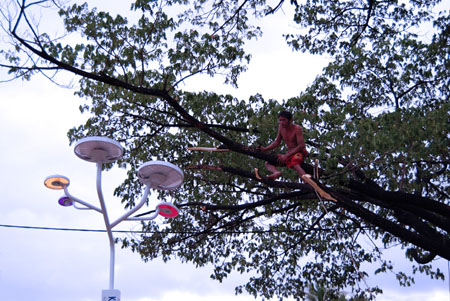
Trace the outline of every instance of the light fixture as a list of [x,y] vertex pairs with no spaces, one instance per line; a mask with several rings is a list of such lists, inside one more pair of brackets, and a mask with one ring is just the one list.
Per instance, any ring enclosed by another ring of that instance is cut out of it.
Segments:
[[102,214],[104,219],[109,240],[110,252],[110,262],[109,289],[102,291],[102,300],[120,300],[120,291],[114,288],[115,243],[112,229],[121,222],[126,220],[131,221],[146,221],[155,219],[159,215],[168,218],[173,218],[177,216],[179,212],[177,207],[170,203],[166,202],[158,204],[154,214],[150,216],[140,216],[132,217],[133,214],[148,202],[148,198],[151,189],[170,190],[176,189],[182,185],[184,179],[184,175],[180,168],[170,163],[159,161],[153,161],[144,163],[138,170],[138,177],[141,183],[146,185],[145,190],[139,203],[135,204],[135,206],[116,220],[111,222],[108,215],[105,201],[103,195],[101,185],[102,164],[107,163],[111,163],[121,158],[124,153],[124,148],[117,142],[109,138],[103,137],[89,137],[78,140],[74,146],[74,151],[75,155],[84,160],[89,162],[93,162],[97,164],[97,193],[100,204],[100,208],[95,206],[76,197],[70,193],[68,187],[70,182],[67,177],[60,175],[55,175],[47,177],[44,182],[45,186],[51,189],[64,190],[64,195],[58,199],[58,203],[62,206],[67,207],[72,206],[76,209],[93,210]]
[[171,203],[165,202],[157,205],[157,208],[159,208],[159,214],[164,217],[167,218],[173,218],[177,216],[179,211],[178,212],[178,208],[174,205]]
[[44,184],[47,188],[55,190],[60,190],[64,189],[65,186],[69,186],[70,182],[70,181],[67,177],[60,175],[51,175],[53,176],[49,176],[44,180]]
[[73,202],[68,196],[64,195],[58,199],[58,204],[64,207],[72,206],[73,204]]
[[141,182],[142,183],[151,187],[151,188],[163,190],[172,190],[180,187],[184,179],[184,175],[180,168],[170,163],[161,161],[151,161],[145,163],[139,167],[138,172],[138,177]]
[[74,149],[75,154],[80,158],[89,162],[100,163],[111,163],[119,159],[123,156],[124,150],[120,144],[114,140],[106,137],[96,137],[89,137],[81,139],[75,144]]

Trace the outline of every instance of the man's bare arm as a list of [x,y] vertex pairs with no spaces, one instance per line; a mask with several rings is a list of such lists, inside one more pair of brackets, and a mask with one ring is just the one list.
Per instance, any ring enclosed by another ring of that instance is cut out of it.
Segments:
[[281,131],[280,127],[279,127],[277,136],[274,142],[273,142],[269,145],[266,147],[259,147],[259,150],[264,151],[268,151],[277,148],[280,144],[282,140]]

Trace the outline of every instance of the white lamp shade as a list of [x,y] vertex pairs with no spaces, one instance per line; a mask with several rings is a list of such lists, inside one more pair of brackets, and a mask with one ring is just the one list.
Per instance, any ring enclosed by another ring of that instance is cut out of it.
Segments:
[[151,161],[143,164],[138,170],[138,177],[141,182],[142,183],[151,187],[151,188],[163,190],[172,190],[180,187],[184,179],[184,175],[180,168],[170,163],[161,161]]
[[111,163],[119,159],[123,156],[124,149],[119,143],[112,139],[105,137],[87,137],[82,139],[81,139],[75,144],[74,149],[75,154],[80,158],[89,162],[100,163]]

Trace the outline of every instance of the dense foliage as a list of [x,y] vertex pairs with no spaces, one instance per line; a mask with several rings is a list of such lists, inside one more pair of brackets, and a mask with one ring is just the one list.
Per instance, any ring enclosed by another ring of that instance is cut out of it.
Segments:
[[[57,81],[62,69],[80,77],[77,95],[87,100],[79,109],[90,114],[87,123],[68,131],[71,141],[90,135],[108,136],[126,145],[127,154],[118,164],[129,170],[128,177],[116,191],[126,206],[131,206],[143,189],[135,177],[137,166],[154,158],[175,163],[185,171],[185,184],[177,191],[160,193],[160,198],[173,201],[181,210],[181,215],[163,225],[151,222],[142,224],[145,234],[135,239],[121,241],[148,260],[158,257],[188,261],[200,267],[210,264],[214,266],[213,278],[220,281],[235,271],[249,275],[248,282],[236,288],[237,292],[245,291],[256,296],[301,298],[312,284],[337,289],[351,286],[355,294],[372,296],[378,289],[365,287],[361,281],[366,273],[359,268],[363,262],[377,262],[379,273],[392,269],[392,264],[382,258],[382,248],[398,244],[406,250],[405,255],[419,263],[414,269],[440,279],[444,275],[431,267],[436,256],[450,260],[449,233],[450,229],[449,142],[450,23],[448,11],[438,9],[440,1],[426,0],[396,1],[282,1],[271,3],[262,0],[207,0],[135,1],[127,15],[116,15],[82,4],[61,5],[54,1],[24,1],[3,3],[1,26],[10,39],[12,48],[1,50],[3,67],[9,68],[10,76],[28,79],[37,72]],[[294,6],[295,12],[292,18],[299,25],[298,33],[285,34],[292,49],[330,57],[332,61],[306,90],[285,101],[266,100],[259,94],[243,100],[209,91],[195,93],[179,83],[196,75],[224,76],[226,82],[234,86],[251,58],[244,43],[262,34],[255,22],[277,12],[284,6]],[[333,197],[323,200],[309,185],[299,182],[294,171],[286,170],[280,182],[255,178],[253,168],[264,170],[264,159],[273,162],[276,156],[256,151],[257,144],[267,145],[276,135],[277,113],[282,109],[292,110],[295,122],[303,126],[310,157],[302,167],[311,174],[316,161],[319,167],[318,184]],[[33,16],[56,7],[65,32],[59,36],[49,29],[43,32]],[[188,152],[187,146],[216,146],[222,143],[232,151],[224,153]],[[412,279],[401,271],[397,275],[402,285],[409,285]],[[362,236],[370,239],[372,245],[362,244]]]

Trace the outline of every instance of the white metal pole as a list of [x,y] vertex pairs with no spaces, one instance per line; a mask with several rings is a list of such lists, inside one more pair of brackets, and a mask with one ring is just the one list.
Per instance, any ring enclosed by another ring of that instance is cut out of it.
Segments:
[[110,248],[110,268],[109,287],[110,291],[114,289],[114,274],[115,254],[115,249],[114,238],[112,232],[111,227],[108,216],[107,211],[102,192],[101,184],[102,164],[97,162],[97,192],[101,207],[108,236],[109,240]]

